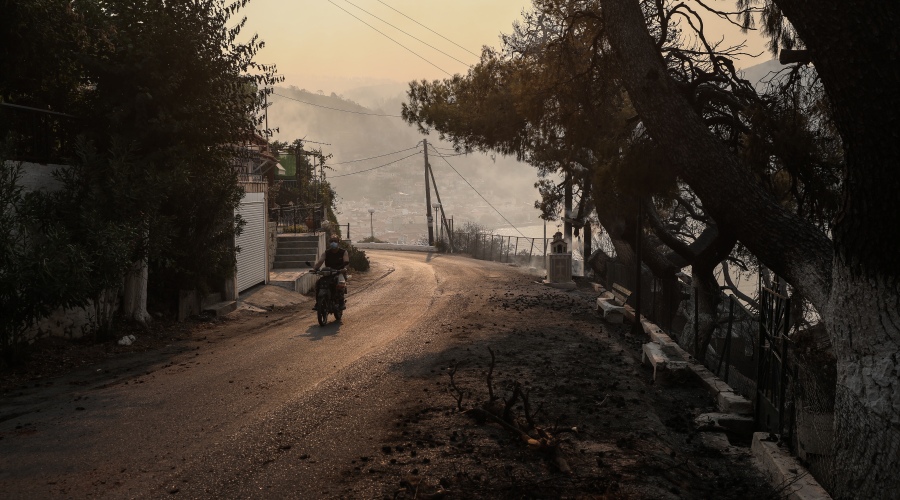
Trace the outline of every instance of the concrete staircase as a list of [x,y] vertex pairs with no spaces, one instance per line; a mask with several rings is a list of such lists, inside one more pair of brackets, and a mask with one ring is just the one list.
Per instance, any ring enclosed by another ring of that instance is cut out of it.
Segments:
[[319,235],[279,235],[277,238],[277,245],[276,254],[273,266],[274,269],[302,269],[307,268],[306,261],[313,263],[317,260],[317,256],[319,240]]

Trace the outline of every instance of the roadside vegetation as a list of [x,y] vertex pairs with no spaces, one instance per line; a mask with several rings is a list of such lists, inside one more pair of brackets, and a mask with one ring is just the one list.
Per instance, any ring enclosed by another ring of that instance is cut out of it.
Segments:
[[[263,44],[256,36],[242,42],[239,8],[247,2],[162,2],[135,0],[120,2],[45,0],[30,2],[2,2],[3,15],[0,24],[6,56],[0,59],[0,102],[61,113],[57,140],[66,142],[52,162],[70,166],[55,173],[63,188],[55,193],[24,194],[16,185],[16,163],[4,161],[1,179],[3,230],[0,267],[3,357],[6,363],[16,363],[21,335],[35,320],[58,308],[94,305],[96,313],[93,335],[109,336],[116,319],[144,324],[150,319],[147,308],[165,312],[174,311],[179,289],[209,290],[233,274],[235,265],[234,238],[242,223],[233,215],[242,195],[233,165],[239,146],[260,129],[267,87],[280,80],[273,67],[253,61]],[[16,158],[19,130],[0,128],[12,148],[6,158]]]

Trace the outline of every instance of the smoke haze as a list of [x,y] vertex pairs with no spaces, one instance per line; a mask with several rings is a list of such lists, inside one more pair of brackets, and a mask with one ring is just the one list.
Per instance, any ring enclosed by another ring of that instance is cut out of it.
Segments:
[[[341,95],[295,88],[277,88],[268,111],[269,126],[279,130],[274,139],[290,142],[298,137],[330,144],[321,146],[323,153],[334,155],[325,163],[333,168],[325,173],[338,195],[338,217],[341,224],[363,225],[368,232],[370,222],[382,225],[382,234],[398,233],[405,229],[425,229],[424,160],[419,143],[424,137],[429,142],[429,158],[446,215],[453,216],[457,228],[466,222],[474,222],[493,230],[507,224],[487,203],[498,209],[506,219],[518,226],[538,223],[539,212],[533,206],[539,196],[534,184],[538,178],[534,168],[513,158],[481,153],[458,155],[449,143],[440,141],[435,133],[425,137],[414,127],[407,125],[401,118],[350,113],[326,109],[321,106],[363,113],[399,115],[407,86],[396,82],[348,88]],[[375,222],[371,222],[368,208],[375,208],[379,215]],[[406,157],[410,157],[388,166],[355,174]],[[318,149],[319,144],[307,143],[306,150]],[[472,184],[488,202],[480,198],[466,181]],[[366,160],[364,159],[398,151],[403,152]],[[437,194],[432,192],[432,202],[437,202]],[[304,104],[285,97],[316,105]]]

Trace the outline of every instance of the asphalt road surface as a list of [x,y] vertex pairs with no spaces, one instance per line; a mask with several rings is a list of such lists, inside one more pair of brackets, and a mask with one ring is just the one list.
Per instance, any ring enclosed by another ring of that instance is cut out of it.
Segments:
[[306,304],[288,314],[246,314],[203,337],[175,343],[158,352],[110,362],[0,400],[0,498],[44,498],[49,496],[106,498],[178,496],[183,497],[297,497],[328,496],[340,464],[372,447],[387,430],[395,399],[404,395],[404,377],[426,368],[429,355],[440,350],[446,341],[440,330],[462,311],[478,310],[465,294],[495,273],[518,272],[467,258],[408,252],[370,252],[375,266],[364,284],[352,288],[343,322],[320,327]]

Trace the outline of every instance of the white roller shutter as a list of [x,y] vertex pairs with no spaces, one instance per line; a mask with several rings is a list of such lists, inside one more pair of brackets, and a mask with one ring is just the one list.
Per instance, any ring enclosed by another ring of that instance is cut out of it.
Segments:
[[266,263],[266,226],[265,197],[264,193],[246,193],[237,211],[246,222],[240,235],[236,238],[235,243],[240,250],[237,254],[237,269],[236,280],[239,293],[253,286],[266,281],[267,268]]

